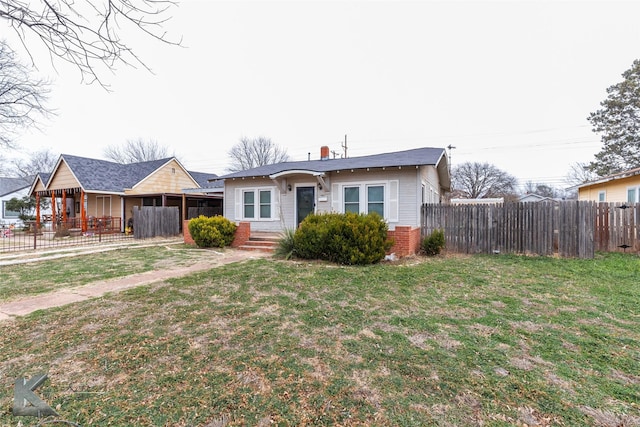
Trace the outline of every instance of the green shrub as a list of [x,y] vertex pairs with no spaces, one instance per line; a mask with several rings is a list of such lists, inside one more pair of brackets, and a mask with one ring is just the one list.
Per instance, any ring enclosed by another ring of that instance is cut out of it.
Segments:
[[387,236],[388,226],[380,216],[374,213],[365,215],[366,214],[347,213],[343,214],[331,213],[313,214],[306,217],[294,235],[294,250],[296,255],[302,258],[313,259],[321,259],[348,265],[362,265],[376,263],[383,259],[387,250],[391,247],[392,243]]
[[443,230],[435,230],[428,236],[423,239],[421,246],[422,252],[428,256],[434,256],[440,254],[441,250],[445,247],[445,238]]
[[197,218],[190,220],[188,226],[190,234],[197,246],[202,247],[217,247],[221,248],[230,245],[233,241],[237,226],[226,218],[221,216],[207,217],[202,215]]
[[274,254],[277,257],[287,259],[291,259],[295,253],[294,239],[295,233],[295,229],[286,229],[283,233],[282,237],[278,241]]

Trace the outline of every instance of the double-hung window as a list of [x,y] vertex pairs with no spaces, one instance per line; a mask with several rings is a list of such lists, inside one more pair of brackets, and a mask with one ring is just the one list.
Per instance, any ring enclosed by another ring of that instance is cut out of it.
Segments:
[[367,189],[367,213],[371,213],[373,212],[377,213],[380,217],[384,218],[385,214],[384,205],[384,186],[380,185],[370,185],[366,187]]
[[243,214],[244,218],[255,218],[255,191],[243,191]]
[[259,190],[259,201],[260,205],[259,210],[259,215],[261,219],[266,219],[271,218],[271,190]]
[[344,213],[350,212],[359,213],[360,211],[360,186],[352,186],[350,187],[344,187]]

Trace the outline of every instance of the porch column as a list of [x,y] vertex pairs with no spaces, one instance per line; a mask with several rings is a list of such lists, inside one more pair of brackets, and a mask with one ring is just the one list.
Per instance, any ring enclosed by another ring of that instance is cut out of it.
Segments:
[[52,230],[56,230],[57,218],[56,207],[55,196],[55,192],[53,189],[51,192],[51,200],[52,220]]
[[168,206],[167,205],[167,199],[166,194],[162,194],[162,207]]
[[40,215],[40,193],[36,193],[36,220],[34,233],[35,232],[40,229],[41,216]]
[[186,221],[187,217],[187,209],[186,194],[183,193],[182,196],[182,222]]
[[83,233],[87,231],[86,211],[85,200],[85,193],[83,189],[81,192],[81,199],[80,203],[81,209],[80,215],[81,217],[81,228]]
[[66,199],[67,193],[66,195],[66,190],[63,190],[62,197],[62,208],[61,206],[62,212],[62,223],[66,225],[67,219],[67,215],[66,211],[67,211],[66,207],[67,207]]

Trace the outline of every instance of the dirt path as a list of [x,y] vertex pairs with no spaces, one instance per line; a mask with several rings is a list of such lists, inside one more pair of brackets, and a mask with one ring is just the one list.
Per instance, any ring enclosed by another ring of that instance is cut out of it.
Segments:
[[61,306],[101,296],[110,292],[116,292],[173,278],[188,275],[192,273],[231,263],[244,261],[250,259],[269,257],[269,253],[254,251],[244,251],[226,248],[224,253],[216,253],[215,257],[210,258],[205,262],[198,262],[188,266],[169,269],[152,271],[91,283],[77,287],[60,289],[55,291],[35,296],[26,297],[0,304],[0,321],[10,320],[18,316],[23,316],[38,310]]

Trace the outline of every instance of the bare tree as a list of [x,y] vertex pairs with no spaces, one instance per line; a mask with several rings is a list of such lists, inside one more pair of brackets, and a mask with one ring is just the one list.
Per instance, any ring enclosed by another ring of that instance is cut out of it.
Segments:
[[4,41],[0,40],[0,147],[9,148],[16,148],[16,138],[23,129],[38,127],[38,120],[48,116],[53,112],[45,107],[50,91],[48,82],[32,77],[29,68],[17,61],[15,53]]
[[272,142],[270,138],[260,137],[252,139],[242,137],[239,142],[232,147],[228,154],[231,160],[231,166],[227,169],[231,172],[246,170],[260,166],[288,161],[289,157],[285,149]]
[[111,145],[104,148],[103,154],[106,158],[122,164],[128,164],[163,159],[171,156],[167,147],[160,145],[156,140],[146,140],[139,138],[135,140],[129,140],[124,144],[120,146],[115,145]]
[[42,150],[27,154],[25,159],[15,159],[12,163],[12,175],[23,178],[29,179],[40,173],[48,173],[52,171],[60,155],[55,154],[49,149]]
[[112,71],[117,63],[143,66],[147,68],[123,37],[131,28],[139,30],[151,37],[167,43],[178,44],[168,40],[162,26],[168,19],[168,10],[177,3],[171,0],[66,0],[46,1],[0,0],[0,19],[4,19],[19,37],[25,49],[33,61],[31,39],[38,40],[48,49],[51,61],[58,58],[74,65],[79,69],[83,81],[90,83],[96,81],[103,84],[99,76],[103,70]]
[[586,182],[594,180],[598,178],[598,175],[590,169],[590,165],[586,163],[576,162],[570,165],[570,169],[565,178],[566,182],[571,186],[574,186],[582,184]]
[[488,163],[468,162],[459,165],[452,170],[452,181],[454,190],[461,193],[468,198],[486,198],[510,196],[514,194],[517,184],[517,179],[507,173]]

